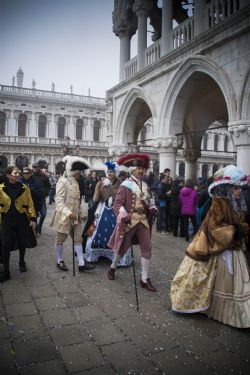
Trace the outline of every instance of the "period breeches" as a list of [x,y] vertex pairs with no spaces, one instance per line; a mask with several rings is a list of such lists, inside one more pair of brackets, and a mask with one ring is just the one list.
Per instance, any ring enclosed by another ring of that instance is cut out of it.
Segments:
[[140,222],[130,229],[125,235],[121,246],[119,250],[119,255],[123,254],[128,250],[131,245],[132,239],[135,234],[136,236],[141,249],[141,253],[142,257],[146,259],[150,259],[151,257],[151,242],[150,229],[148,228]]
[[[74,242],[77,243],[82,243],[82,226],[80,223],[74,226]],[[67,238],[68,236],[68,234],[67,233],[63,233],[57,232],[56,234],[56,238],[55,240],[56,244],[63,244]],[[71,228],[69,233],[72,239],[73,239],[73,228]]]

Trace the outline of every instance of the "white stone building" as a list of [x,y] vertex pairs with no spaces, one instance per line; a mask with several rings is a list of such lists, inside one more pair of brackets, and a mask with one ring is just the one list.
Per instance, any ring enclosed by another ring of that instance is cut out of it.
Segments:
[[71,94],[56,92],[54,83],[51,91],[37,90],[35,81],[33,80],[31,89],[22,87],[23,73],[20,67],[17,76],[17,86],[14,86],[14,77],[12,86],[0,85],[0,154],[2,162],[2,167],[15,164],[20,166],[27,165],[31,166],[35,160],[52,172],[61,171],[63,154],[69,153],[82,156],[87,159],[96,170],[103,169],[103,163],[106,159],[108,154],[107,150],[105,118],[106,108],[105,99],[96,97],[76,95],[71,90]]
[[[108,135],[110,156],[128,149],[127,144],[136,144],[140,133],[146,123],[150,120],[153,130],[153,141],[149,144],[159,151],[160,171],[167,167],[179,174],[179,164],[185,162],[185,178],[195,178],[208,170],[209,175],[213,170],[213,165],[219,166],[234,161],[250,174],[250,7],[249,0],[194,0],[194,14],[183,11],[182,1],[162,0],[162,7],[158,6],[157,0],[116,0],[113,15],[113,30],[120,40],[120,83],[107,92],[110,110]],[[208,129],[208,139],[213,145],[211,151],[205,150],[203,156],[205,162],[201,162],[202,138]],[[216,122],[226,126],[230,136],[226,139],[222,128],[218,128],[218,137],[211,128]],[[131,39],[137,31],[137,55],[131,59]],[[148,20],[153,28],[153,44],[147,45],[147,34]],[[221,147],[216,156],[211,155],[215,147]]]

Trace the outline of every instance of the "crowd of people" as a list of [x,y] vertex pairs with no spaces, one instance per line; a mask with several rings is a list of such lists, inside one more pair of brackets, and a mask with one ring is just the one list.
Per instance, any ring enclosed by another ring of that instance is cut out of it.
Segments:
[[225,324],[240,328],[250,328],[250,285],[249,274],[250,246],[249,241],[250,209],[250,183],[242,170],[234,165],[230,165],[217,171],[213,177],[196,181],[179,177],[172,178],[170,169],[166,168],[159,176],[155,176],[152,172],[146,175],[149,165],[149,155],[141,153],[128,153],[115,161],[104,162],[105,174],[98,177],[95,170],[85,176],[86,170],[91,170],[91,165],[84,158],[68,155],[64,157],[65,171],[60,177],[43,170],[35,162],[31,168],[25,166],[21,172],[16,166],[10,166],[0,173],[0,258],[2,265],[0,281],[5,282],[11,278],[9,263],[11,251],[19,250],[19,272],[27,272],[25,257],[26,249],[37,246],[36,238],[42,234],[42,228],[47,212],[46,201],[50,205],[54,205],[54,213],[50,224],[55,232],[55,252],[56,266],[60,271],[67,272],[68,268],[63,258],[64,243],[69,235],[72,239],[74,255],[77,259],[79,272],[91,271],[102,256],[109,259],[111,263],[106,275],[110,281],[115,281],[117,273],[117,266],[130,266],[133,262],[133,244],[139,244],[141,253],[141,287],[151,292],[158,292],[149,276],[152,253],[151,238],[153,225],[156,220],[156,231],[164,235],[181,236],[188,242],[185,256],[171,284],[171,298],[173,311],[177,313],[204,313]]

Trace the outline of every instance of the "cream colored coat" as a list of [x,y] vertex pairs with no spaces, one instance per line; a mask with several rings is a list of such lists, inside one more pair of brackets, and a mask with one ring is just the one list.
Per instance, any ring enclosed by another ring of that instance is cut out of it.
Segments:
[[65,175],[58,180],[56,187],[56,195],[55,197],[56,209],[54,214],[50,225],[58,232],[63,233],[69,234],[70,230],[72,226],[72,221],[69,217],[71,213],[75,214],[76,218],[74,221],[74,225],[78,224],[86,218],[87,212],[86,208],[82,205],[80,205],[80,194],[79,187],[78,183],[74,177],[69,177]]

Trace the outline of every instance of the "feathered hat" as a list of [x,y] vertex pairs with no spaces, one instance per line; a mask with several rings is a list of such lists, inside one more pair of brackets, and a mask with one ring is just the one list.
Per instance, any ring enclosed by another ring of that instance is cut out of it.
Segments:
[[119,168],[117,164],[112,161],[108,160],[110,161],[108,161],[104,163],[105,167],[105,172],[107,175],[107,171],[110,170],[114,171],[116,174],[117,177],[119,173]]
[[117,161],[117,162],[118,165],[122,165],[126,167],[142,167],[146,169],[150,168],[149,167],[150,157],[148,154],[144,153],[129,153],[120,157]]
[[91,166],[87,160],[83,158],[78,156],[73,156],[67,155],[63,158],[63,162],[66,163],[65,169],[69,172],[79,170],[91,169]]
[[226,184],[231,185],[242,186],[247,184],[247,177],[241,168],[238,167],[234,165],[229,165],[225,167],[218,170],[214,175],[214,179],[213,183],[209,185],[208,190],[208,191],[211,197],[213,194],[212,190],[216,187],[220,185]]

